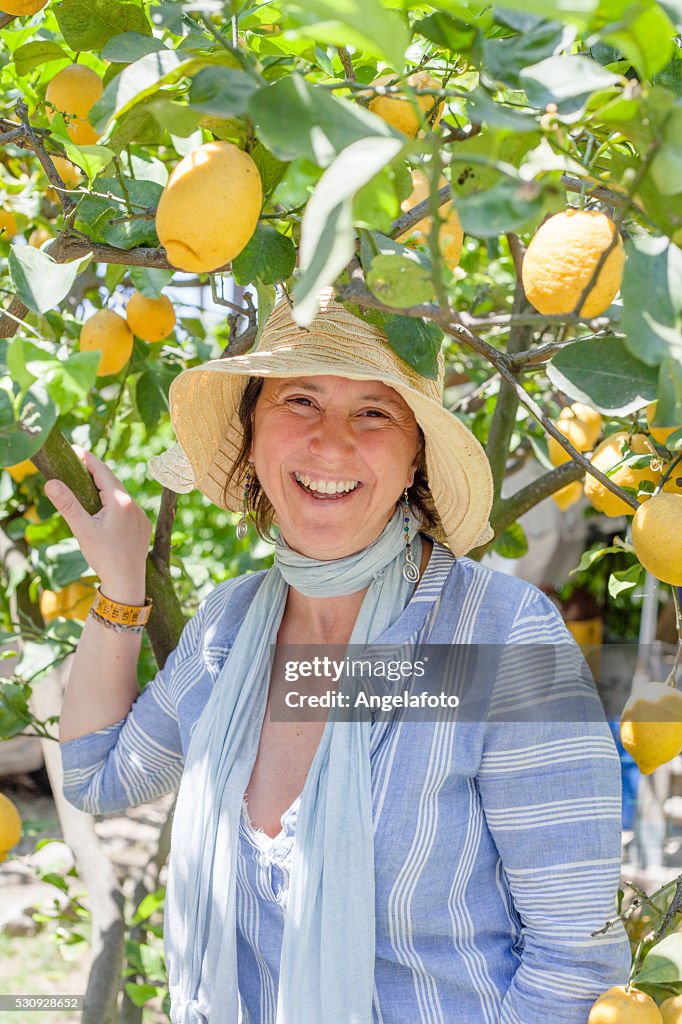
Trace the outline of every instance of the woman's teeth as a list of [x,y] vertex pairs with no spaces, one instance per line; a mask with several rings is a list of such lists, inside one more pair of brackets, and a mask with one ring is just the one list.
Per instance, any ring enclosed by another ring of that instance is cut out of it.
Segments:
[[294,473],[295,478],[304,489],[309,492],[316,492],[319,494],[345,494],[355,489],[358,485],[359,481],[350,480],[340,481],[318,481],[311,478],[306,474]]

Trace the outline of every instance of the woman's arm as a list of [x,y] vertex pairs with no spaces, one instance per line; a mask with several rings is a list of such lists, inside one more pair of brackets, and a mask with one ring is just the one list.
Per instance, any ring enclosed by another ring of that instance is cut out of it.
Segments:
[[[142,639],[141,633],[119,632],[107,627],[92,616],[88,614],[72,661],[59,720],[59,739],[61,743],[83,736],[117,722],[127,714],[139,693],[137,670]],[[141,606],[145,599],[145,582],[143,578],[115,584],[104,580],[101,585],[102,594],[113,601]]]
[[[178,644],[168,657],[164,666],[140,693],[135,680],[136,698],[127,712],[117,721],[60,743],[64,776],[63,789],[65,798],[77,808],[90,813],[111,813],[149,801],[174,790],[179,784],[184,764],[175,694],[195,684],[206,671],[202,639],[205,627],[206,599],[184,627]],[[100,673],[93,673],[89,690],[96,692],[100,680]],[[100,626],[102,632],[114,632]]]
[[621,857],[621,780],[618,754],[587,665],[551,601],[531,589],[518,614],[506,646],[486,725],[482,758],[477,780],[488,826],[497,847],[524,933],[522,960],[502,1003],[500,1023],[510,1024],[586,1024],[591,1004],[605,989],[627,981],[631,959],[628,938],[621,922],[599,935],[591,935],[615,916]]

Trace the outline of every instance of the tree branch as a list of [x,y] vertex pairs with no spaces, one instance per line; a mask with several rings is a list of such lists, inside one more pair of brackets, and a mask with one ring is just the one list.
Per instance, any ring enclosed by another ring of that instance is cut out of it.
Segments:
[[23,130],[26,142],[35,153],[51,185],[55,187],[67,219],[75,212],[76,204],[68,193],[64,182],[57,171],[40,138],[31,125],[28,118],[28,108],[24,100],[18,99],[16,106]]
[[[185,621],[166,563],[157,565],[153,550],[147,557],[146,570],[146,593],[153,599],[154,605],[147,628],[151,646],[158,665],[162,668],[167,657],[177,644]],[[46,480],[56,478],[66,483],[89,514],[93,515],[102,507],[99,493],[90,475],[76,455],[60,430],[55,425],[50,432],[43,445],[31,459]],[[167,531],[165,514],[161,529]],[[163,542],[159,543],[159,550],[163,550]]]
[[[514,390],[519,400],[580,467],[601,482],[605,488],[625,502],[636,511],[640,504],[593,465],[583,454],[579,452],[544,413],[540,407],[518,382],[511,368],[509,356],[490,345],[463,324],[458,313],[450,307],[442,309],[432,303],[399,309],[400,315],[429,318],[447,333],[485,357],[497,369],[501,376]],[[346,301],[391,314],[397,312],[393,308],[386,306],[362,285],[360,274],[356,274],[350,285],[337,286],[337,297],[341,302]]]
[[584,469],[576,463],[570,461],[548,472],[519,490],[514,495],[500,500],[498,504],[497,515],[491,519],[491,525],[495,531],[496,536],[503,532],[522,515],[541,501],[555,493],[568,484],[584,477]]

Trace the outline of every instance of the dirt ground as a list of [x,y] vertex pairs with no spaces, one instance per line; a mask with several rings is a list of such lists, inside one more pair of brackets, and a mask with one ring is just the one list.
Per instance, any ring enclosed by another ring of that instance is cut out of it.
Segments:
[[[53,909],[58,889],[40,880],[30,863],[37,840],[48,838],[63,839],[53,799],[39,789],[29,775],[7,775],[0,779],[0,790],[16,804],[22,816],[23,834],[20,843],[0,866],[0,995],[58,994],[84,995],[90,968],[90,955],[83,956],[83,944],[73,947],[73,961],[64,958],[56,941],[54,921],[46,923],[34,934],[15,934],[22,931],[21,922],[31,932],[30,915],[21,915],[29,907]],[[95,818],[95,828],[126,892],[130,891],[133,879],[148,860],[155,847],[158,831],[174,798],[170,794],[155,801],[128,810],[123,814]],[[0,1011],[0,1024],[74,1024],[82,1016],[77,1012]],[[160,1000],[153,1000],[143,1013],[143,1024],[167,1024],[169,1018],[160,1010]],[[70,852],[62,847],[62,853],[68,857]],[[89,904],[85,893],[81,902]]]

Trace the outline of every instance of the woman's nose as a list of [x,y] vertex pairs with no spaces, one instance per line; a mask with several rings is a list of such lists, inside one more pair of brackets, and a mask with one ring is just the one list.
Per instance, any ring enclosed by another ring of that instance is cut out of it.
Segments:
[[345,460],[352,456],[355,450],[355,440],[351,426],[345,416],[326,413],[317,419],[309,444],[311,453],[340,461]]

